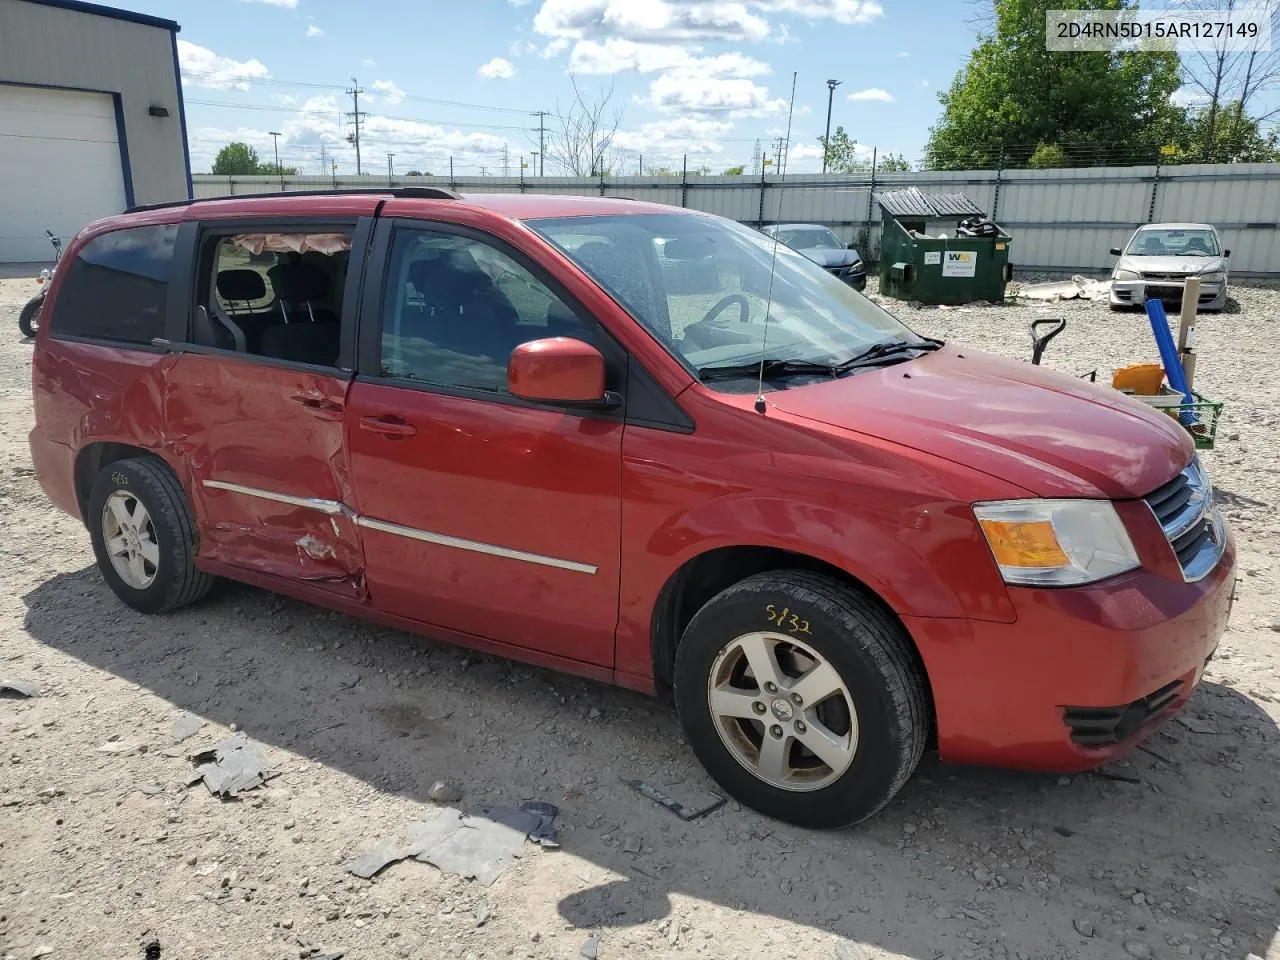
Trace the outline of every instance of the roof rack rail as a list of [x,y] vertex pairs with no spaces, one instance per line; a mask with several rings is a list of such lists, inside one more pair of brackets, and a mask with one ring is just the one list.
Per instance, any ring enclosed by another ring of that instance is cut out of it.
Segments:
[[364,195],[392,196],[398,198],[456,200],[461,199],[460,195],[444,188],[424,186],[403,187],[326,189],[229,195],[217,197],[206,197],[131,206],[125,212],[130,213],[187,206],[197,203],[225,200],[258,199],[271,199],[285,197],[302,197]]

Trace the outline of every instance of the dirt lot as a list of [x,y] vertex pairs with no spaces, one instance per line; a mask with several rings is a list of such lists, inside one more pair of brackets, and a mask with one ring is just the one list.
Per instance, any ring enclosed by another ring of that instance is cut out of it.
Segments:
[[[0,680],[35,680],[44,690],[35,700],[0,700],[0,957],[134,958],[153,937],[167,958],[601,957],[938,958],[1280,958],[1280,612],[1275,601],[1280,550],[1280,393],[1275,376],[1280,291],[1237,287],[1238,309],[1199,322],[1201,388],[1228,403],[1219,450],[1206,456],[1241,548],[1239,600],[1218,658],[1187,711],[1129,759],[1100,774],[1061,778],[945,767],[930,758],[892,806],[863,828],[835,833],[804,832],[731,805],[688,824],[630,790],[619,778],[640,777],[679,797],[709,789],[667,703],[411,638],[246,588],[228,587],[192,610],[148,619],[115,602],[95,570],[84,528],[48,507],[29,468],[31,344],[19,342],[15,315],[34,283],[0,280],[0,469],[10,478],[0,497],[11,523],[0,547]],[[342,871],[347,858],[432,808],[427,791],[440,778],[461,782],[463,812],[534,798],[559,804],[562,850],[528,850],[488,889],[409,860],[365,882]],[[1072,324],[1047,352],[1045,364],[1075,373],[1155,355],[1144,317],[1074,302],[1056,306],[899,310],[919,331],[1027,358],[1026,324],[1037,315],[1067,314]],[[188,789],[189,753],[239,728],[261,744],[281,775],[235,802],[218,802],[200,785]],[[178,748],[170,727],[187,710],[208,723]]]

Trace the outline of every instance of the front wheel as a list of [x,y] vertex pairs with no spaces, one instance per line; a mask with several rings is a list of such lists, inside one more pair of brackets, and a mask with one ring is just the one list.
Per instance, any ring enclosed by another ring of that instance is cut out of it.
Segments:
[[695,753],[716,781],[736,799],[770,816],[807,827],[833,827],[854,824],[873,815],[892,799],[918,765],[929,731],[929,699],[926,680],[911,642],[899,622],[874,599],[846,583],[805,571],[773,571],[749,577],[716,595],[695,615],[680,641],[675,664],[675,695],[681,719]]
[[28,301],[19,314],[18,325],[23,336],[30,339],[35,337],[38,326],[38,317],[43,301],[43,296],[38,296]]
[[102,469],[91,488],[86,518],[100,572],[115,594],[128,605],[144,613],[164,612],[191,603],[208,593],[214,578],[195,569],[195,524],[180,483],[165,463],[157,458],[141,457],[111,462]]

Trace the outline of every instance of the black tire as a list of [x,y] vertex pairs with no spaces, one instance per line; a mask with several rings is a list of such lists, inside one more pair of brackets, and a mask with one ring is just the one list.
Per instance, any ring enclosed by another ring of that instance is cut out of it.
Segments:
[[[194,602],[207,594],[214,583],[213,577],[196,569],[193,562],[196,551],[195,524],[183,490],[177,478],[163,461],[151,456],[109,462],[100,472],[91,488],[86,519],[99,569],[110,588],[126,604],[144,613],[166,612]],[[136,589],[125,581],[116,570],[107,551],[103,518],[108,499],[117,491],[126,492],[146,509],[159,553],[153,581],[143,589]]]
[[[877,600],[848,585],[816,573],[782,570],[754,575],[722,591],[703,606],[687,627],[678,647],[674,673],[675,696],[681,719],[694,751],[713,778],[735,799],[769,816],[805,827],[840,827],[860,822],[883,808],[905,784],[921,759],[930,729],[930,698],[923,668],[904,628]],[[857,716],[858,737],[851,765],[833,782],[807,792],[796,792],[763,781],[736,759],[722,740],[708,704],[708,681],[722,649],[737,638],[752,632],[786,633],[770,620],[769,607],[801,612],[811,631],[802,640],[831,664],[850,693]]]
[[18,321],[19,328],[24,337],[29,339],[35,337],[38,317],[43,301],[43,296],[32,298],[21,310]]

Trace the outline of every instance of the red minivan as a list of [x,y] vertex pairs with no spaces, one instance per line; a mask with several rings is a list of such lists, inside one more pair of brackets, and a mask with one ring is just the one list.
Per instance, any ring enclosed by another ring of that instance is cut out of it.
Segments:
[[196,201],[135,210],[88,226],[71,243],[43,309],[34,356],[33,463],[51,501],[85,520],[104,579],[127,605],[159,613],[199,599],[223,576],[433,637],[645,691],[671,690],[695,754],[728,793],[765,813],[803,825],[844,825],[870,816],[895,796],[931,744],[945,760],[1069,772],[1116,758],[1186,703],[1225,627],[1232,600],[1235,551],[1189,437],[1174,420],[1108,389],[921,336],[806,258],[735,222],[687,210],[606,198],[454,194],[424,188]]

